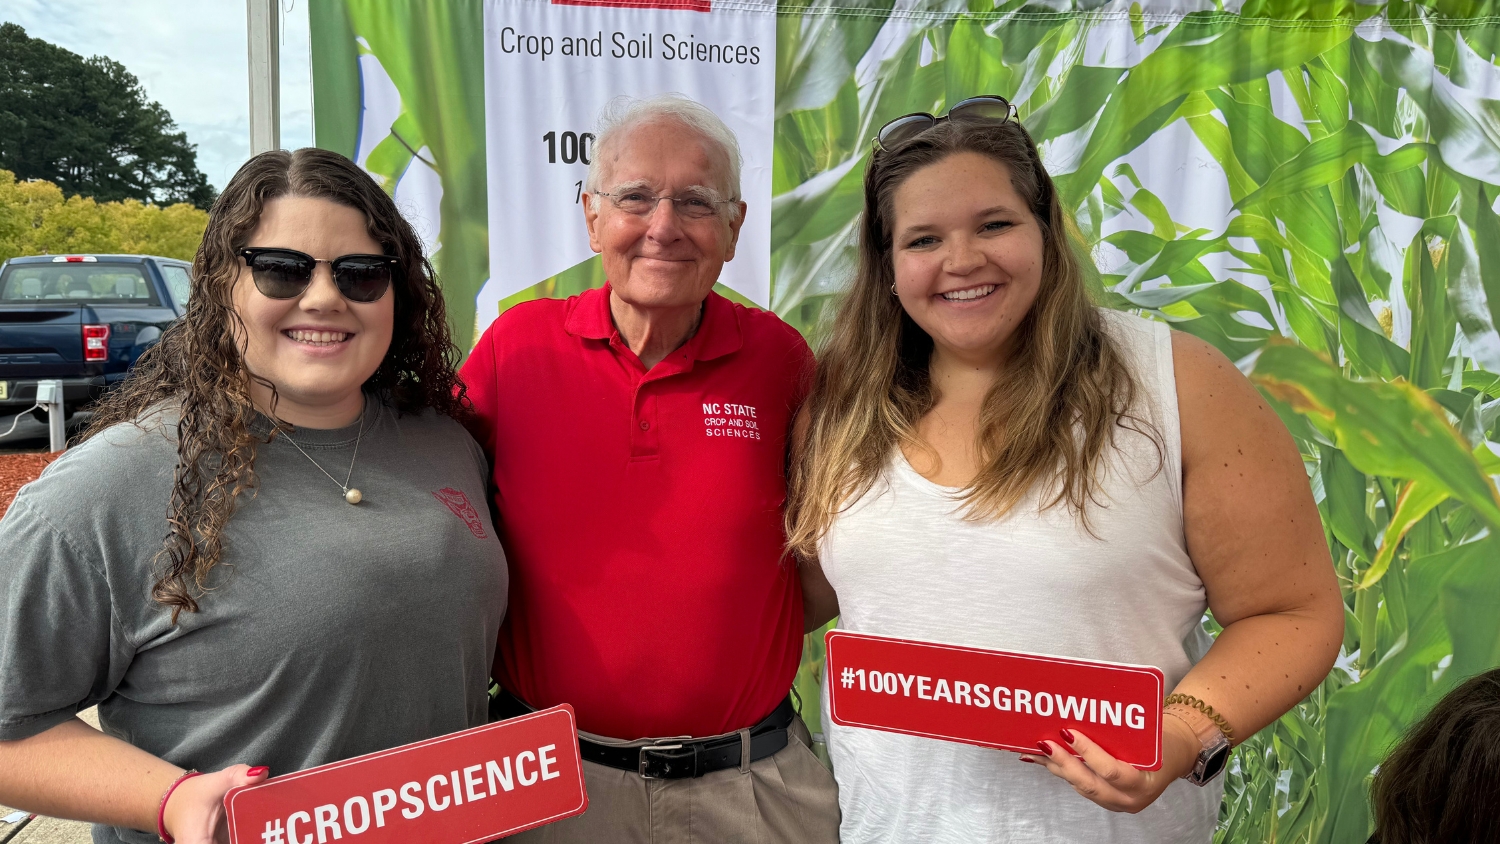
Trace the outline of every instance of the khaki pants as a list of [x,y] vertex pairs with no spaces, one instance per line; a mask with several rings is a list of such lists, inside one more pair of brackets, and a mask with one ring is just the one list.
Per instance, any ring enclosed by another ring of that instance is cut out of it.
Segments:
[[800,717],[789,727],[789,745],[772,756],[750,763],[748,771],[733,767],[690,779],[645,779],[636,773],[583,762],[589,805],[586,813],[504,839],[507,844],[760,844],[837,844],[840,813],[834,778],[811,751],[809,735]]

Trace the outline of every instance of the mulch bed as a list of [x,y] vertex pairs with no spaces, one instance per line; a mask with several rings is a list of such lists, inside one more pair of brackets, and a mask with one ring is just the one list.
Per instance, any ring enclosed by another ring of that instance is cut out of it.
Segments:
[[19,488],[39,476],[46,465],[59,456],[60,453],[36,453],[0,454],[0,518],[4,515]]

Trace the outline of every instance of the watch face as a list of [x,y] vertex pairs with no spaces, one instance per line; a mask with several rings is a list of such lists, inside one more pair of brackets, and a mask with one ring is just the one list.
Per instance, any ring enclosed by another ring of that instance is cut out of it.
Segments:
[[1231,753],[1231,748],[1226,741],[1222,746],[1214,749],[1203,762],[1202,782],[1207,782],[1211,780],[1222,772],[1226,765]]

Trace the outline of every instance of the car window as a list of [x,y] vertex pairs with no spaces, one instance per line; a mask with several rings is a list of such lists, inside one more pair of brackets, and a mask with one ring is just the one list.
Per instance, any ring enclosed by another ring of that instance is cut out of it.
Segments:
[[83,303],[118,304],[159,304],[139,265],[122,265],[67,263],[63,264],[26,264],[10,266],[0,278],[0,301],[15,303],[65,300]]
[[191,279],[187,269],[179,265],[163,264],[158,266],[164,276],[169,293],[174,303],[180,310],[186,308],[191,292]]

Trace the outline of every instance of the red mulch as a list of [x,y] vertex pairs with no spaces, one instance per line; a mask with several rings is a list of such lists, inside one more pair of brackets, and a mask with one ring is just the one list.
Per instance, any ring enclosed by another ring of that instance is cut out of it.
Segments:
[[46,465],[59,456],[60,453],[36,453],[0,454],[0,518],[4,515],[19,488],[39,476]]

